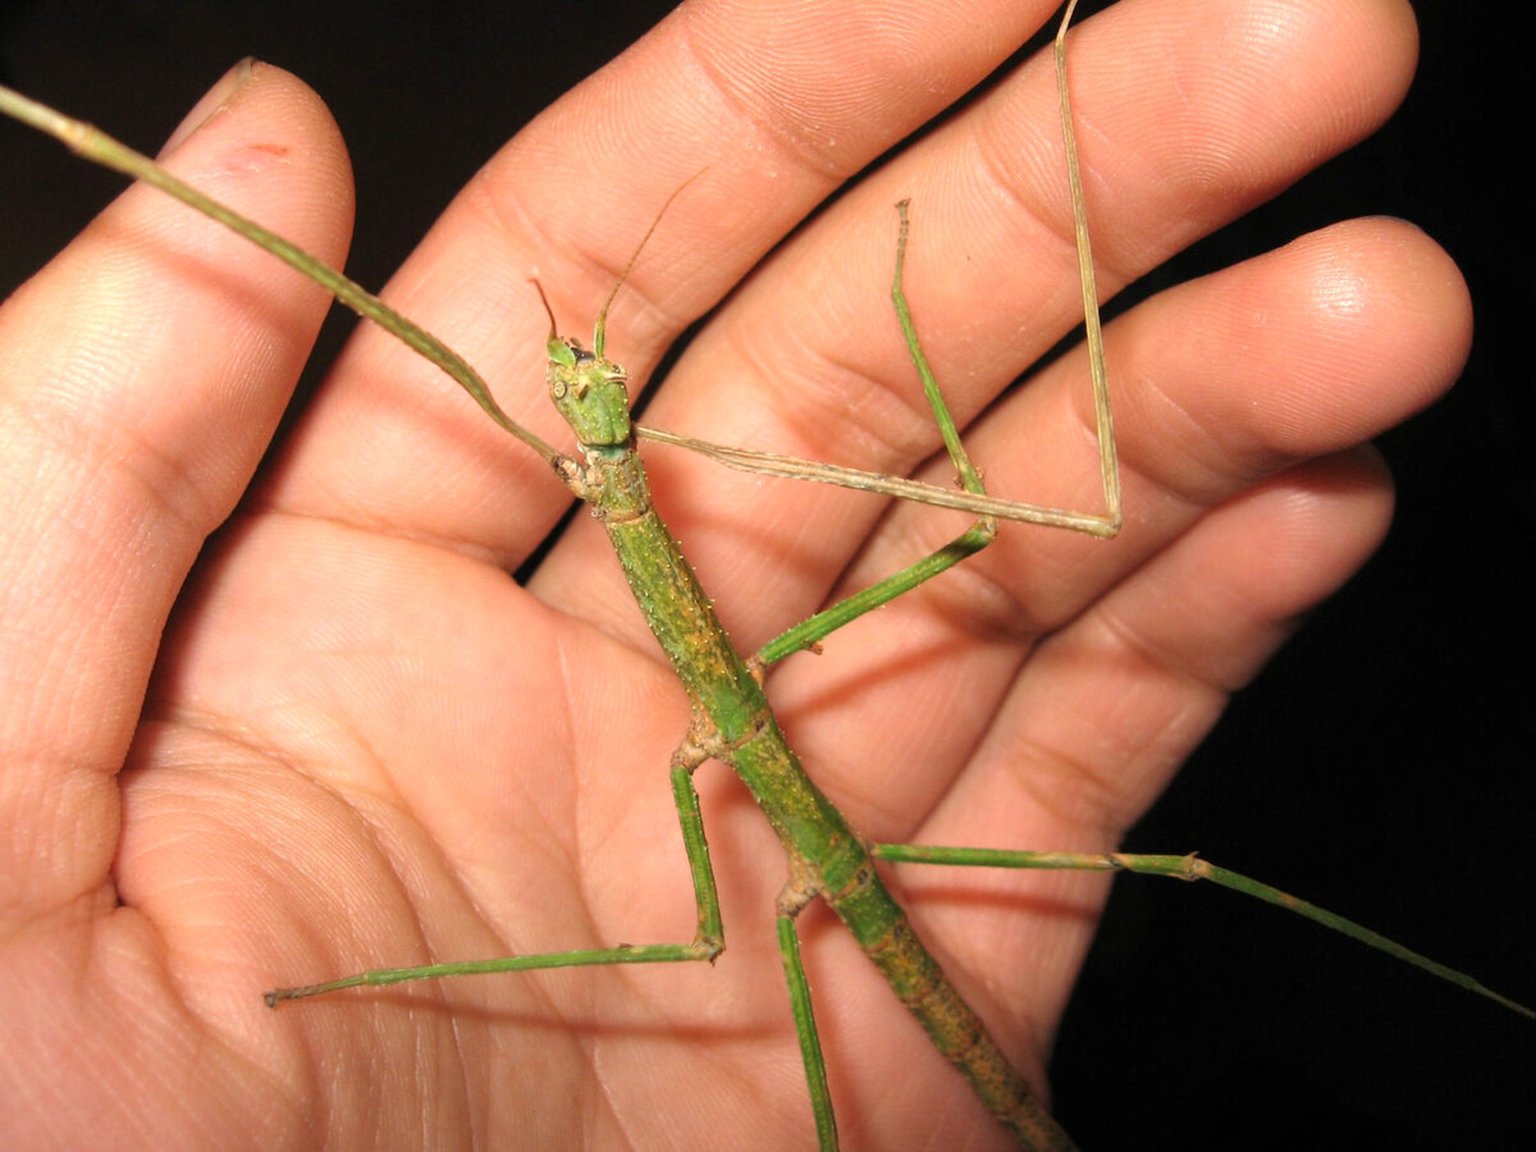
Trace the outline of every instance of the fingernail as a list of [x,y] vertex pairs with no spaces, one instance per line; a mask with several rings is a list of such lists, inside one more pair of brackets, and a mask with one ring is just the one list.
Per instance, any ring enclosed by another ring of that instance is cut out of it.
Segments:
[[247,83],[253,74],[256,62],[253,57],[245,57],[224,75],[199,101],[172,134],[161,150],[157,159],[164,160],[178,148],[205,123],[222,110],[239,90]]

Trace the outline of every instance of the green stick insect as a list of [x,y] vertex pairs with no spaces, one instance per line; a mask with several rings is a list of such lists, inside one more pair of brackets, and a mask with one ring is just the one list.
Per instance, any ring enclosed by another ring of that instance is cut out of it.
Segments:
[[[1011,868],[1120,868],[1214,880],[1299,910],[1523,1013],[1526,1009],[1360,928],[1303,906],[1265,886],[1186,857],[1135,857],[868,844],[801,771],[760,688],[766,667],[829,638],[851,619],[916,587],[990,541],[995,525],[985,519],[927,562],[812,620],[767,643],[754,661],[743,662],[731,647],[675,542],[657,518],[632,446],[620,368],[604,358],[607,303],[602,306],[592,352],[550,334],[550,390],[583,444],[581,457],[564,456],[503,412],[477,375],[429,334],[298,251],[96,138],[80,141],[77,127],[22,102],[7,102],[9,110],[231,223],[449,370],[495,420],[549,461],[569,488],[600,512],[639,601],[694,705],[688,737],[673,758],[673,785],[697,901],[698,934],[693,941],[673,944],[619,944],[495,960],[429,964],[384,970],[267,993],[271,1005],[363,984],[377,986],[468,973],[716,959],[723,943],[722,916],[692,773],[710,758],[734,765],[789,851],[790,867],[780,898],[776,935],[786,973],[820,1144],[836,1146],[836,1121],[795,929],[799,915],[819,899],[834,907],[868,956],[989,1108],[1025,1147],[1069,1147],[1009,1059],[918,938],[880,880],[871,859]],[[726,463],[861,487],[972,511],[1107,536],[1119,529],[1118,481],[1092,275],[1062,59],[1070,4],[1057,39],[1058,84],[1078,241],[1105,512],[1085,514],[1011,502],[988,503],[923,357],[900,291],[907,233],[904,203],[897,252],[895,296],[904,334],[966,496],[935,487],[914,490],[865,470],[857,474],[761,454],[709,448],[691,438],[649,431],[642,436],[695,448]]]

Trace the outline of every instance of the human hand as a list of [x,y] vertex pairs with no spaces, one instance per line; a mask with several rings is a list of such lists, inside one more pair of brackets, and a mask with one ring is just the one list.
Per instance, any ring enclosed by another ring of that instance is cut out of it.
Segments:
[[[592,525],[580,518],[523,591],[506,579],[564,511],[568,496],[447,385],[376,332],[360,334],[256,488],[246,493],[323,302],[267,258],[142,190],[8,307],[4,332],[7,734],[8,968],[19,980],[6,1049],[28,1054],[18,1099],[51,1100],[91,1060],[92,1132],[150,1132],[164,1145],[237,1130],[263,1145],[320,1143],[806,1143],[809,1120],[768,922],[783,875],[767,829],[722,772],[701,772],[731,947],[716,969],[630,969],[449,982],[264,1011],[261,990],[380,965],[687,937],[693,914],[662,770],[687,716]],[[1409,227],[1378,220],[1343,226],[1138,307],[1109,336],[1130,526],[1112,546],[1016,528],[982,558],[783,667],[770,690],[812,774],[871,838],[1094,849],[1111,846],[1300,612],[1360,563],[1385,524],[1386,485],[1360,441],[1424,404],[1453,378],[1467,339],[1466,299],[1444,255]],[[915,201],[908,285],[927,346],[955,407],[968,419],[1077,319],[1049,67],[1039,61],[872,174],[766,262],[758,258],[854,171],[939,112],[1027,33],[1030,15],[986,5],[987,31],[950,44],[925,25],[793,36],[705,5],[681,17],[525,133],[476,181],[392,286],[389,298],[480,365],[513,415],[559,438],[537,380],[545,322],[526,281],[536,272],[567,331],[584,327],[658,205],[696,170],[615,305],[609,348],[641,379],[674,334],[749,274],[665,383],[647,421],[723,441],[908,472],[935,448],[886,301],[897,198]],[[1243,39],[1242,19],[1147,3],[1117,11],[1074,36],[1073,69],[1103,288],[1113,289],[1365,132],[1401,97],[1414,51],[1405,6],[1382,4],[1343,29],[1292,28],[1263,48]],[[654,452],[657,498],[743,648],[954,533],[952,517],[719,473],[710,465]],[[1091,931],[1102,885],[1084,878],[964,879],[967,907],[937,902],[955,876],[903,872],[919,924],[1026,1070],[1036,1072]],[[811,920],[807,944],[849,1145],[883,1146],[966,1125],[1000,1139],[833,925]],[[196,182],[336,261],[345,225],[337,142],[318,105],[275,69],[261,68],[177,154]],[[975,428],[971,446],[996,492],[1091,507],[1095,482],[1081,357],[1058,364]]]

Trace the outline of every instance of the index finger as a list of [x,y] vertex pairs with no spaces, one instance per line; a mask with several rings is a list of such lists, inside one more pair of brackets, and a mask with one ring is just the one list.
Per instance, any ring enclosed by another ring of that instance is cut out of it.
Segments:
[[[558,445],[571,443],[545,396],[543,349],[548,325],[530,280],[547,291],[562,329],[584,333],[635,244],[673,191],[697,174],[634,270],[609,322],[611,352],[640,379],[683,324],[713,303],[833,187],[986,75],[1053,6],[975,0],[963,21],[953,5],[827,6],[823,9],[716,0],[682,7],[627,53],[532,123],[471,182],[387,289],[384,298],[447,341],[479,368],[510,415]],[[508,566],[517,564],[570,502],[534,457],[515,452],[428,367],[412,363],[384,336],[364,330],[344,355],[311,410],[269,495],[305,513],[395,524],[399,529],[486,551]],[[409,445],[411,467],[380,444]]]

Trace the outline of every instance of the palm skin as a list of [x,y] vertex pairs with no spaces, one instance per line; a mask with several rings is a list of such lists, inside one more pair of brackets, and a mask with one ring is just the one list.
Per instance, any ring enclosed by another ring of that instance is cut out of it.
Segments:
[[[596,527],[579,516],[524,588],[507,579],[558,521],[568,494],[437,375],[377,332],[361,332],[253,484],[325,302],[264,255],[140,188],[7,304],[0,335],[5,783],[0,785],[8,994],[6,1147],[78,1146],[103,1136],[161,1147],[806,1146],[811,1128],[770,925],[783,859],[744,792],[719,768],[699,772],[729,940],[718,965],[569,972],[412,985],[264,1009],[261,991],[376,966],[689,938],[693,908],[663,772],[688,716]],[[915,205],[908,286],[930,356],[995,492],[1085,508],[1097,499],[1084,361],[1069,355],[978,420],[977,413],[1078,319],[1049,65],[1037,60],[886,164],[763,260],[840,181],[943,110],[1045,18],[1044,5],[978,4],[963,44],[940,37],[953,5],[888,28],[854,11],[799,15],[796,37],[746,5],[702,4],[682,13],[516,138],[468,187],[386,295],[481,368],[512,415],[565,444],[536,380],[546,321],[527,280],[538,277],[566,330],[584,328],[658,205],[695,172],[614,304],[609,349],[641,380],[680,327],[741,284],[669,377],[646,420],[695,435],[906,474],[936,449],[886,299],[898,198]],[[1362,562],[1385,528],[1390,486],[1363,440],[1428,403],[1455,379],[1471,329],[1464,287],[1445,254],[1409,226],[1382,220],[1344,224],[1137,307],[1108,334],[1129,525],[1113,545],[1017,527],[980,558],[776,670],[769,691],[810,772],[871,839],[1090,850],[1110,848],[1296,619]],[[1254,38],[1246,4],[1124,3],[1074,36],[1073,79],[1102,281],[1111,291],[1371,129],[1402,98],[1416,50],[1408,6],[1298,4],[1295,25]],[[955,518],[805,486],[755,481],[656,451],[656,496],[742,649],[954,535]],[[1104,893],[1095,877],[985,877],[910,870],[897,876],[922,934],[1036,1081]],[[801,918],[847,1145],[1005,1140],[827,915]],[[339,264],[348,224],[346,167],[325,110],[289,76],[258,64],[193,113],[172,163],[188,179]]]

